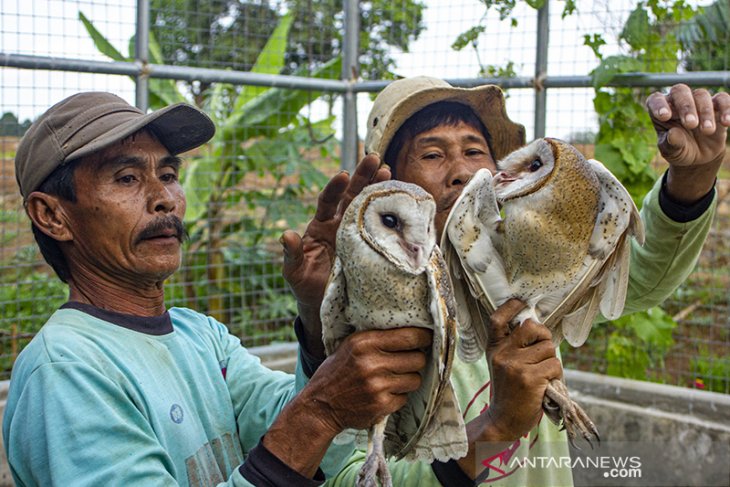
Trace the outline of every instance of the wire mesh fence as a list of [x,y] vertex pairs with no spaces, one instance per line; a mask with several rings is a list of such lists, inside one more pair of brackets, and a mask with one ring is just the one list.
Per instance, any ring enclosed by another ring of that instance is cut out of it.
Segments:
[[[187,75],[145,78],[150,109],[179,101],[194,103],[211,115],[219,130],[210,144],[186,156],[183,176],[188,202],[186,223],[190,236],[180,271],[170,279],[166,293],[168,304],[187,306],[217,317],[249,346],[293,340],[291,321],[297,310],[281,275],[280,233],[287,228],[301,229],[312,214],[318,191],[332,174],[354,161],[341,161],[343,105],[341,91],[355,92],[361,140],[373,93],[395,76],[432,75],[467,86],[491,80],[505,87],[510,118],[526,125],[528,136],[545,134],[570,140],[591,156],[607,140],[630,139],[612,150],[628,154],[650,151],[651,127],[638,111],[623,133],[606,131],[618,124],[611,109],[635,107],[652,90],[647,79],[685,79],[716,88],[730,85],[728,37],[730,18],[722,2],[654,2],[656,8],[630,1],[547,2],[542,14],[523,2],[494,2],[429,0],[361,1],[358,9],[359,72],[342,74],[346,34],[345,3],[331,0],[233,1],[34,1],[0,0],[0,110],[3,114],[0,147],[0,378],[8,378],[12,361],[53,310],[67,299],[66,289],[43,262],[34,243],[15,182],[13,159],[19,138],[33,119],[56,101],[82,90],[110,91],[135,102],[135,41],[138,6],[149,4],[149,63],[154,67],[172,67]],[[663,314],[595,327],[586,347],[562,351],[565,362],[572,367],[730,393],[730,246],[728,238],[730,167],[727,160],[718,180],[718,213],[698,266],[685,284],[662,306]],[[255,84],[216,82],[223,73],[246,73],[273,77]],[[601,72],[625,76],[621,86],[594,86]],[[341,86],[314,84],[306,89],[286,84],[303,78],[316,81],[344,79]],[[83,68],[56,68],[47,59],[89,61]],[[121,69],[124,74],[98,74],[111,72],[95,62]],[[653,172],[659,175],[666,166],[655,160]],[[632,72],[644,72],[644,77],[625,77]],[[543,19],[549,27],[549,36],[541,26]],[[636,179],[637,189],[648,182]]]

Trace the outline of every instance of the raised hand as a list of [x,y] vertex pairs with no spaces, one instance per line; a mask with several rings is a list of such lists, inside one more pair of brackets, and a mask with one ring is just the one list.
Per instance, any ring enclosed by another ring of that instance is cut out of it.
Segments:
[[683,84],[673,85],[668,94],[654,93],[647,99],[646,106],[657,133],[657,145],[662,155],[670,165],[667,188],[671,196],[679,202],[692,203],[706,194],[712,187],[725,153],[727,130],[730,125],[730,95],[726,93],[718,93],[713,96],[705,89],[692,89]]
[[335,254],[335,242],[337,230],[344,211],[355,196],[366,186],[372,183],[390,179],[389,169],[380,166],[380,160],[376,153],[365,157],[357,166],[352,176],[342,172],[333,177],[319,195],[317,209],[315,215],[302,236],[291,230],[285,231],[280,239],[284,253],[283,275],[289,284],[297,301],[299,313],[307,335],[313,339],[307,341],[307,348],[314,355],[324,358],[324,349],[321,343],[321,325],[319,317],[319,310]]

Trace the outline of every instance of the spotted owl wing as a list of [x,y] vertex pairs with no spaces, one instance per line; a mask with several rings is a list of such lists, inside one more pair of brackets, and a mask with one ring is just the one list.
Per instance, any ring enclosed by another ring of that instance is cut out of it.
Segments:
[[346,316],[346,311],[348,302],[347,291],[347,285],[341,262],[339,257],[335,257],[332,270],[326,287],[324,296],[320,310],[320,317],[322,325],[322,338],[326,353],[329,355],[334,351],[342,340],[354,331],[353,327],[348,323]]
[[401,446],[395,456],[411,461],[422,461],[431,462],[435,459],[446,461],[452,458],[460,458],[466,454],[468,447],[464,422],[450,379],[451,369],[457,346],[457,329],[456,310],[451,282],[446,264],[438,247],[434,247],[426,273],[430,297],[429,306],[434,325],[433,334],[433,344],[428,364],[423,374],[422,388],[410,395],[407,406],[396,413],[394,420],[398,421],[398,431],[400,436],[408,440]]
[[587,270],[582,279],[548,317],[545,321],[546,326],[556,329],[553,336],[564,337],[573,346],[580,346],[585,342],[599,310],[607,319],[616,319],[622,314],[628,285],[630,246],[629,236],[632,235],[642,244],[644,239],[644,231],[638,210],[628,192],[618,180],[598,160],[588,160],[600,183],[599,209],[584,265]]
[[441,242],[442,250],[453,281],[460,337],[459,354],[462,359],[468,362],[473,362],[479,359],[485,350],[487,343],[486,319],[496,308],[495,303],[503,302],[511,293],[505,274],[503,261],[494,243],[499,238],[498,230],[501,220],[500,213],[493,187],[491,173],[485,169],[480,169],[471,179],[454,205],[447,220]]
[[[339,257],[335,257],[331,273],[326,288],[320,311],[320,317],[322,325],[322,338],[327,356],[333,353],[342,340],[354,332],[354,328],[348,322],[346,312],[348,303],[346,279],[342,267],[342,263]],[[363,430],[356,430],[348,428],[338,434],[333,440],[335,444],[341,445],[354,443],[359,446],[365,446],[367,439],[367,433]]]

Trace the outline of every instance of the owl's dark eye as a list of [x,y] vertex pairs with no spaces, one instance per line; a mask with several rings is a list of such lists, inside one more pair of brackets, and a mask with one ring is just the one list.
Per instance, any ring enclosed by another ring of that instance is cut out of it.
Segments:
[[535,159],[530,165],[528,169],[529,169],[530,172],[535,172],[543,166],[543,162],[539,159]]
[[395,215],[391,214],[384,214],[382,215],[381,216],[381,220],[384,225],[389,228],[395,228],[398,226],[399,222],[398,218]]

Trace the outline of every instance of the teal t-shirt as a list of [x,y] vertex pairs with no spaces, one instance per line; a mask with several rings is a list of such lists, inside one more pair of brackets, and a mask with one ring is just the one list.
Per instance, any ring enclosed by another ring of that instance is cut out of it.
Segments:
[[[250,485],[237,470],[249,452],[256,445],[287,402],[307,383],[300,369],[293,375],[265,368],[221,323],[188,309],[172,308],[165,316],[150,318],[150,329],[119,326],[120,319],[104,320],[77,309],[66,308],[56,311],[33,340],[18,357],[12,374],[2,430],[12,474],[17,485],[68,486],[84,485],[105,486],[217,485]],[[332,446],[321,469],[332,474],[338,470],[342,460],[352,452],[351,447]],[[167,318],[169,325],[157,323]]]

